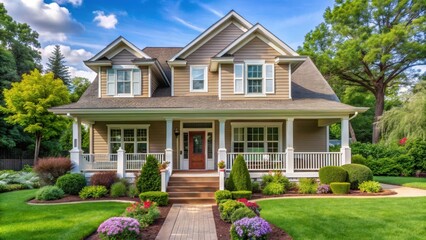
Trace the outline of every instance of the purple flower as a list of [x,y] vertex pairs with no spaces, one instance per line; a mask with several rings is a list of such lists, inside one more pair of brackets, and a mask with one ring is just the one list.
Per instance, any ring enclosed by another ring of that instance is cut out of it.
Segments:
[[140,233],[140,224],[136,219],[127,217],[112,217],[103,222],[98,228],[97,232],[101,235],[106,239],[114,238],[115,239],[136,239]]
[[271,233],[273,231],[272,230],[268,222],[263,219],[259,217],[249,218],[246,217],[235,222],[234,223],[232,229],[231,227],[231,231],[235,231],[238,236],[242,239],[263,238],[265,238],[267,234]]
[[317,193],[319,194],[323,194],[330,193],[331,191],[330,186],[326,184],[321,184],[323,185],[319,185],[317,189]]

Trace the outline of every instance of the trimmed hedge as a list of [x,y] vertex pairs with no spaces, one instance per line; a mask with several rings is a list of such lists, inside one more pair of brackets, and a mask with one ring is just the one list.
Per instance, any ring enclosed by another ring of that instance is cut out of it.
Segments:
[[230,175],[227,182],[227,190],[234,191],[240,191],[244,190],[246,191],[250,191],[252,190],[251,181],[250,175],[245,161],[243,157],[244,156],[238,155],[235,160],[231,170]]
[[319,178],[321,183],[324,184],[329,184],[332,182],[345,182],[348,174],[346,170],[341,167],[337,166],[328,166],[320,168],[319,173]]
[[247,207],[245,208],[240,208],[234,211],[230,219],[232,223],[246,217],[248,218],[252,218],[257,216],[252,210]]
[[366,163],[366,158],[359,154],[356,154],[352,156],[351,159],[351,163],[354,164],[358,164],[365,165]]
[[216,203],[219,203],[221,200],[232,199],[232,193],[228,190],[219,190],[215,192],[215,197]]
[[350,187],[355,190],[358,189],[359,184],[360,184],[365,181],[368,181],[373,180],[373,174],[371,170],[367,167],[363,165],[357,164],[347,164],[342,166],[342,168],[346,170],[348,173],[348,177],[346,181],[350,183]]
[[148,155],[146,159],[146,163],[142,166],[141,173],[138,179],[136,184],[138,188],[138,189],[142,194],[143,192],[160,191],[161,189],[161,178],[160,171],[158,165],[158,160],[152,155]]
[[232,199],[242,199],[240,198],[251,199],[252,197],[252,192],[250,191],[233,191],[231,192],[232,196]]
[[64,191],[58,187],[56,186],[47,186],[40,188],[36,193],[36,194],[35,198],[38,200],[52,200],[61,199],[64,195]]
[[56,182],[56,186],[60,188],[64,191],[64,193],[72,195],[78,195],[81,190],[86,186],[86,181],[85,177],[81,174],[67,174],[58,178]]
[[169,198],[169,194],[165,192],[157,191],[151,191],[147,192],[144,192],[139,195],[139,199],[140,197],[141,201],[145,201],[149,200],[156,203],[160,206],[166,206],[168,203]]
[[350,190],[350,183],[346,182],[332,182],[334,183],[330,183],[330,187],[333,193],[336,194],[348,194]]

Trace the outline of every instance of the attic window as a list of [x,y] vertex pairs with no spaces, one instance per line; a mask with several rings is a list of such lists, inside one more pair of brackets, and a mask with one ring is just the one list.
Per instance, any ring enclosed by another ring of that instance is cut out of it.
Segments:
[[196,66],[190,66],[190,91],[193,92],[207,92],[207,76],[208,72],[207,70],[207,66],[203,65],[200,65]]
[[134,66],[129,66],[123,65],[121,66],[115,66],[107,70],[107,85],[106,94],[110,96],[136,96],[141,95],[141,88],[142,90],[141,81],[142,78],[140,69]]

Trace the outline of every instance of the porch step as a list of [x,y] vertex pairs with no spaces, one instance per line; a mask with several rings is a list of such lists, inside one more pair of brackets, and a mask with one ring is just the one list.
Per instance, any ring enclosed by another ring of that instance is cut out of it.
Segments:
[[212,172],[204,175],[203,176],[202,172],[196,174],[192,173],[183,173],[173,174],[170,178],[168,184],[167,191],[169,194],[169,199],[170,203],[189,204],[215,204],[214,192],[219,189],[219,176],[212,176]]
[[167,187],[167,192],[205,192],[214,192],[219,189],[217,188],[219,187],[214,187],[196,186],[171,186]]
[[169,192],[169,196],[170,198],[179,197],[189,197],[206,198],[214,198],[214,192]]
[[214,204],[216,203],[214,198],[206,198],[184,197],[170,197],[169,199],[169,203],[174,204]]
[[200,187],[214,187],[218,188],[219,186],[219,181],[205,181],[201,182],[195,181],[169,181],[168,186],[183,186]]
[[209,177],[191,176],[179,176],[177,177],[172,175],[169,181],[184,182],[218,182],[218,177]]

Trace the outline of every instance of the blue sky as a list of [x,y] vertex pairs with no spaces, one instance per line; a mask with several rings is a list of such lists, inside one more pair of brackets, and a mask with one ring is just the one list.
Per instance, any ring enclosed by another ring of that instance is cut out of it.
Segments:
[[55,44],[61,45],[61,49],[65,56],[73,76],[83,76],[92,79],[96,75],[81,63],[98,52],[117,37],[122,35],[140,48],[147,46],[184,46],[215,22],[232,9],[236,11],[252,23],[259,22],[294,49],[301,45],[306,34],[322,21],[322,16],[326,8],[333,5],[333,0],[310,1],[274,0],[250,1],[236,0],[202,1],[189,0],[187,1],[145,0],[21,0],[0,0],[5,6],[9,13],[16,21],[28,23],[32,28],[40,33],[41,51],[44,64],[49,56]]

